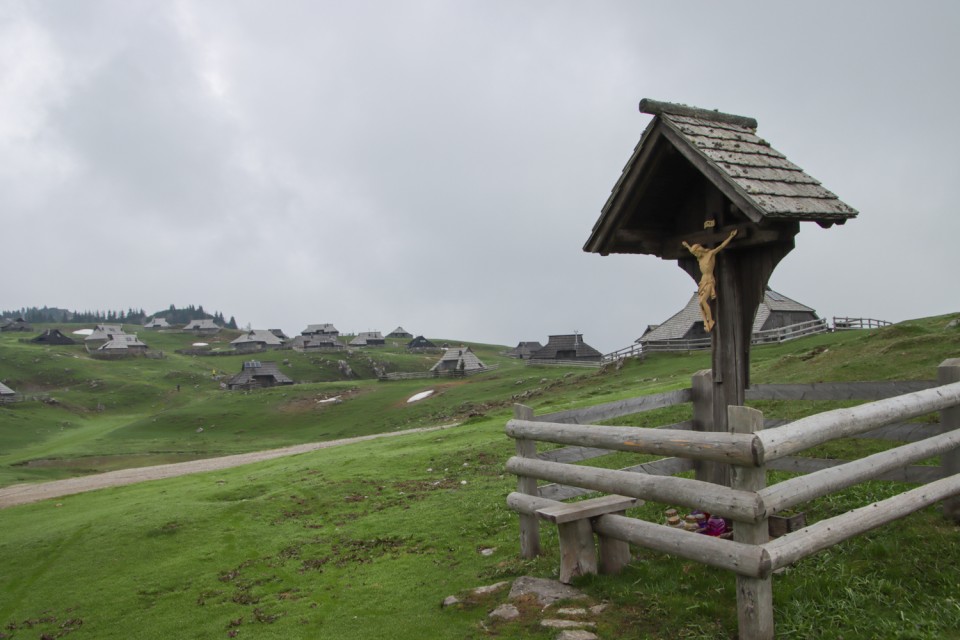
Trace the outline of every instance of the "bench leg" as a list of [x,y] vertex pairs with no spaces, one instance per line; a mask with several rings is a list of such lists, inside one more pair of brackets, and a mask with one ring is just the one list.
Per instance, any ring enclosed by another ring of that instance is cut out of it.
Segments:
[[[626,565],[630,563],[631,556],[628,542],[612,538],[598,534],[599,550],[600,557],[599,564],[599,570],[601,574],[612,575],[620,573]],[[622,515],[626,512],[618,512],[617,515]]]
[[597,557],[592,528],[589,519],[582,519],[558,525],[559,542],[561,558],[560,575],[560,582],[568,584],[577,576],[597,573]]

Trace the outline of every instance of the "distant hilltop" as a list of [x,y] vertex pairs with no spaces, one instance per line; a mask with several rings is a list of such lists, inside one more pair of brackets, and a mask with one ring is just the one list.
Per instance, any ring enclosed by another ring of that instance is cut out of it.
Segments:
[[129,309],[125,311],[88,311],[75,311],[54,307],[25,307],[20,309],[0,311],[0,317],[20,318],[30,323],[110,323],[144,324],[148,318],[164,318],[170,325],[182,325],[194,320],[211,319],[219,325],[231,329],[238,329],[234,316],[226,320],[223,313],[216,311],[212,314],[205,311],[202,305],[198,306],[190,305],[181,309],[171,304],[167,309],[148,314],[142,309]]

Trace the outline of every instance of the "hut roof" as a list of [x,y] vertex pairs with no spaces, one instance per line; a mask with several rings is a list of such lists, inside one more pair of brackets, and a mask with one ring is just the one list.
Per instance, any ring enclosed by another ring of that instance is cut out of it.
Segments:
[[383,344],[384,338],[382,334],[378,331],[371,332],[360,332],[349,344],[352,346],[363,346],[369,344]]
[[108,340],[115,336],[126,335],[120,325],[111,325],[101,324],[96,326],[91,334],[85,338],[85,341],[89,341],[91,342]]
[[227,386],[240,386],[249,385],[255,382],[260,378],[271,378],[274,384],[293,384],[293,380],[280,371],[276,362],[264,362],[253,360],[255,361],[247,361],[243,363],[241,372],[226,381]]
[[252,330],[231,341],[230,344],[237,345],[252,343],[261,343],[268,346],[280,346],[284,342],[270,330]]
[[0,382],[0,396],[9,396],[16,395],[16,392],[7,386]]
[[146,328],[168,328],[171,326],[166,319],[165,317],[157,317],[151,318],[146,321],[143,326]]
[[450,370],[473,371],[487,368],[486,366],[472,351],[470,347],[461,346],[446,349],[446,350],[438,361],[430,370]]
[[329,334],[338,334],[339,332],[335,327],[335,326],[329,323],[325,323],[321,324],[309,324],[306,329],[301,332],[302,335],[306,335],[318,333]]
[[436,348],[435,344],[421,335],[413,339],[407,344],[407,348]]
[[412,334],[406,331],[402,326],[399,326],[395,329],[389,333],[387,337],[398,338],[412,337]]
[[516,347],[505,354],[509,357],[527,358],[531,356],[531,354],[543,348],[543,345],[537,341],[520,341]]
[[31,339],[31,342],[35,343],[46,344],[65,345],[76,344],[76,341],[69,337],[64,335],[59,329],[46,329],[39,335]]
[[211,319],[195,319],[186,324],[183,328],[185,330],[208,330],[215,329],[219,330],[221,327]]
[[[669,252],[680,251],[670,236],[690,230],[677,228],[674,218],[679,215],[677,203],[686,199],[677,194],[690,194],[691,175],[700,174],[725,196],[735,208],[753,223],[815,221],[824,226],[843,223],[858,213],[756,134],[756,119],[644,99],[640,111],[654,115],[613,189],[583,250],[601,253],[644,253],[674,258]],[[663,247],[669,239],[671,247]]]
[[146,344],[139,340],[135,334],[121,334],[117,335],[112,335],[110,339],[99,347],[98,351],[113,352],[126,350],[132,348],[147,348]]
[[[659,325],[654,325],[634,342],[642,343],[650,341],[677,340],[684,338],[696,322],[702,321],[698,297],[695,291],[687,304],[681,310]],[[758,307],[752,328],[752,332],[760,331],[769,316],[775,312],[804,312],[815,313],[814,309],[793,300],[779,293],[768,288],[765,292],[763,300]]]
[[570,334],[552,335],[548,337],[548,343],[542,348],[536,351],[531,355],[531,359],[557,359],[557,353],[563,351],[567,352],[574,351],[577,359],[598,358],[602,358],[602,354],[597,350],[584,342],[581,333]]

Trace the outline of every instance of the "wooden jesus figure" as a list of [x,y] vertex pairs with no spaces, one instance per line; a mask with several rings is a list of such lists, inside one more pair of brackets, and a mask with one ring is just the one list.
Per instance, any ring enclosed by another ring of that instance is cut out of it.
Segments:
[[722,243],[713,249],[707,249],[699,244],[689,245],[685,240],[682,244],[698,261],[701,277],[698,288],[699,303],[704,322],[705,332],[711,332],[714,324],[710,302],[717,298],[716,283],[714,272],[716,264],[716,254],[725,248],[738,233],[735,228]]

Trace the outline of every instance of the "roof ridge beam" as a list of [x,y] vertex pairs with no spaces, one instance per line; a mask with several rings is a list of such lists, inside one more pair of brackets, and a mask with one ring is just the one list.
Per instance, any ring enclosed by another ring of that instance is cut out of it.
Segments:
[[670,114],[694,117],[744,127],[755,130],[758,125],[757,120],[754,118],[694,107],[644,98],[639,103],[640,112],[656,116]]

